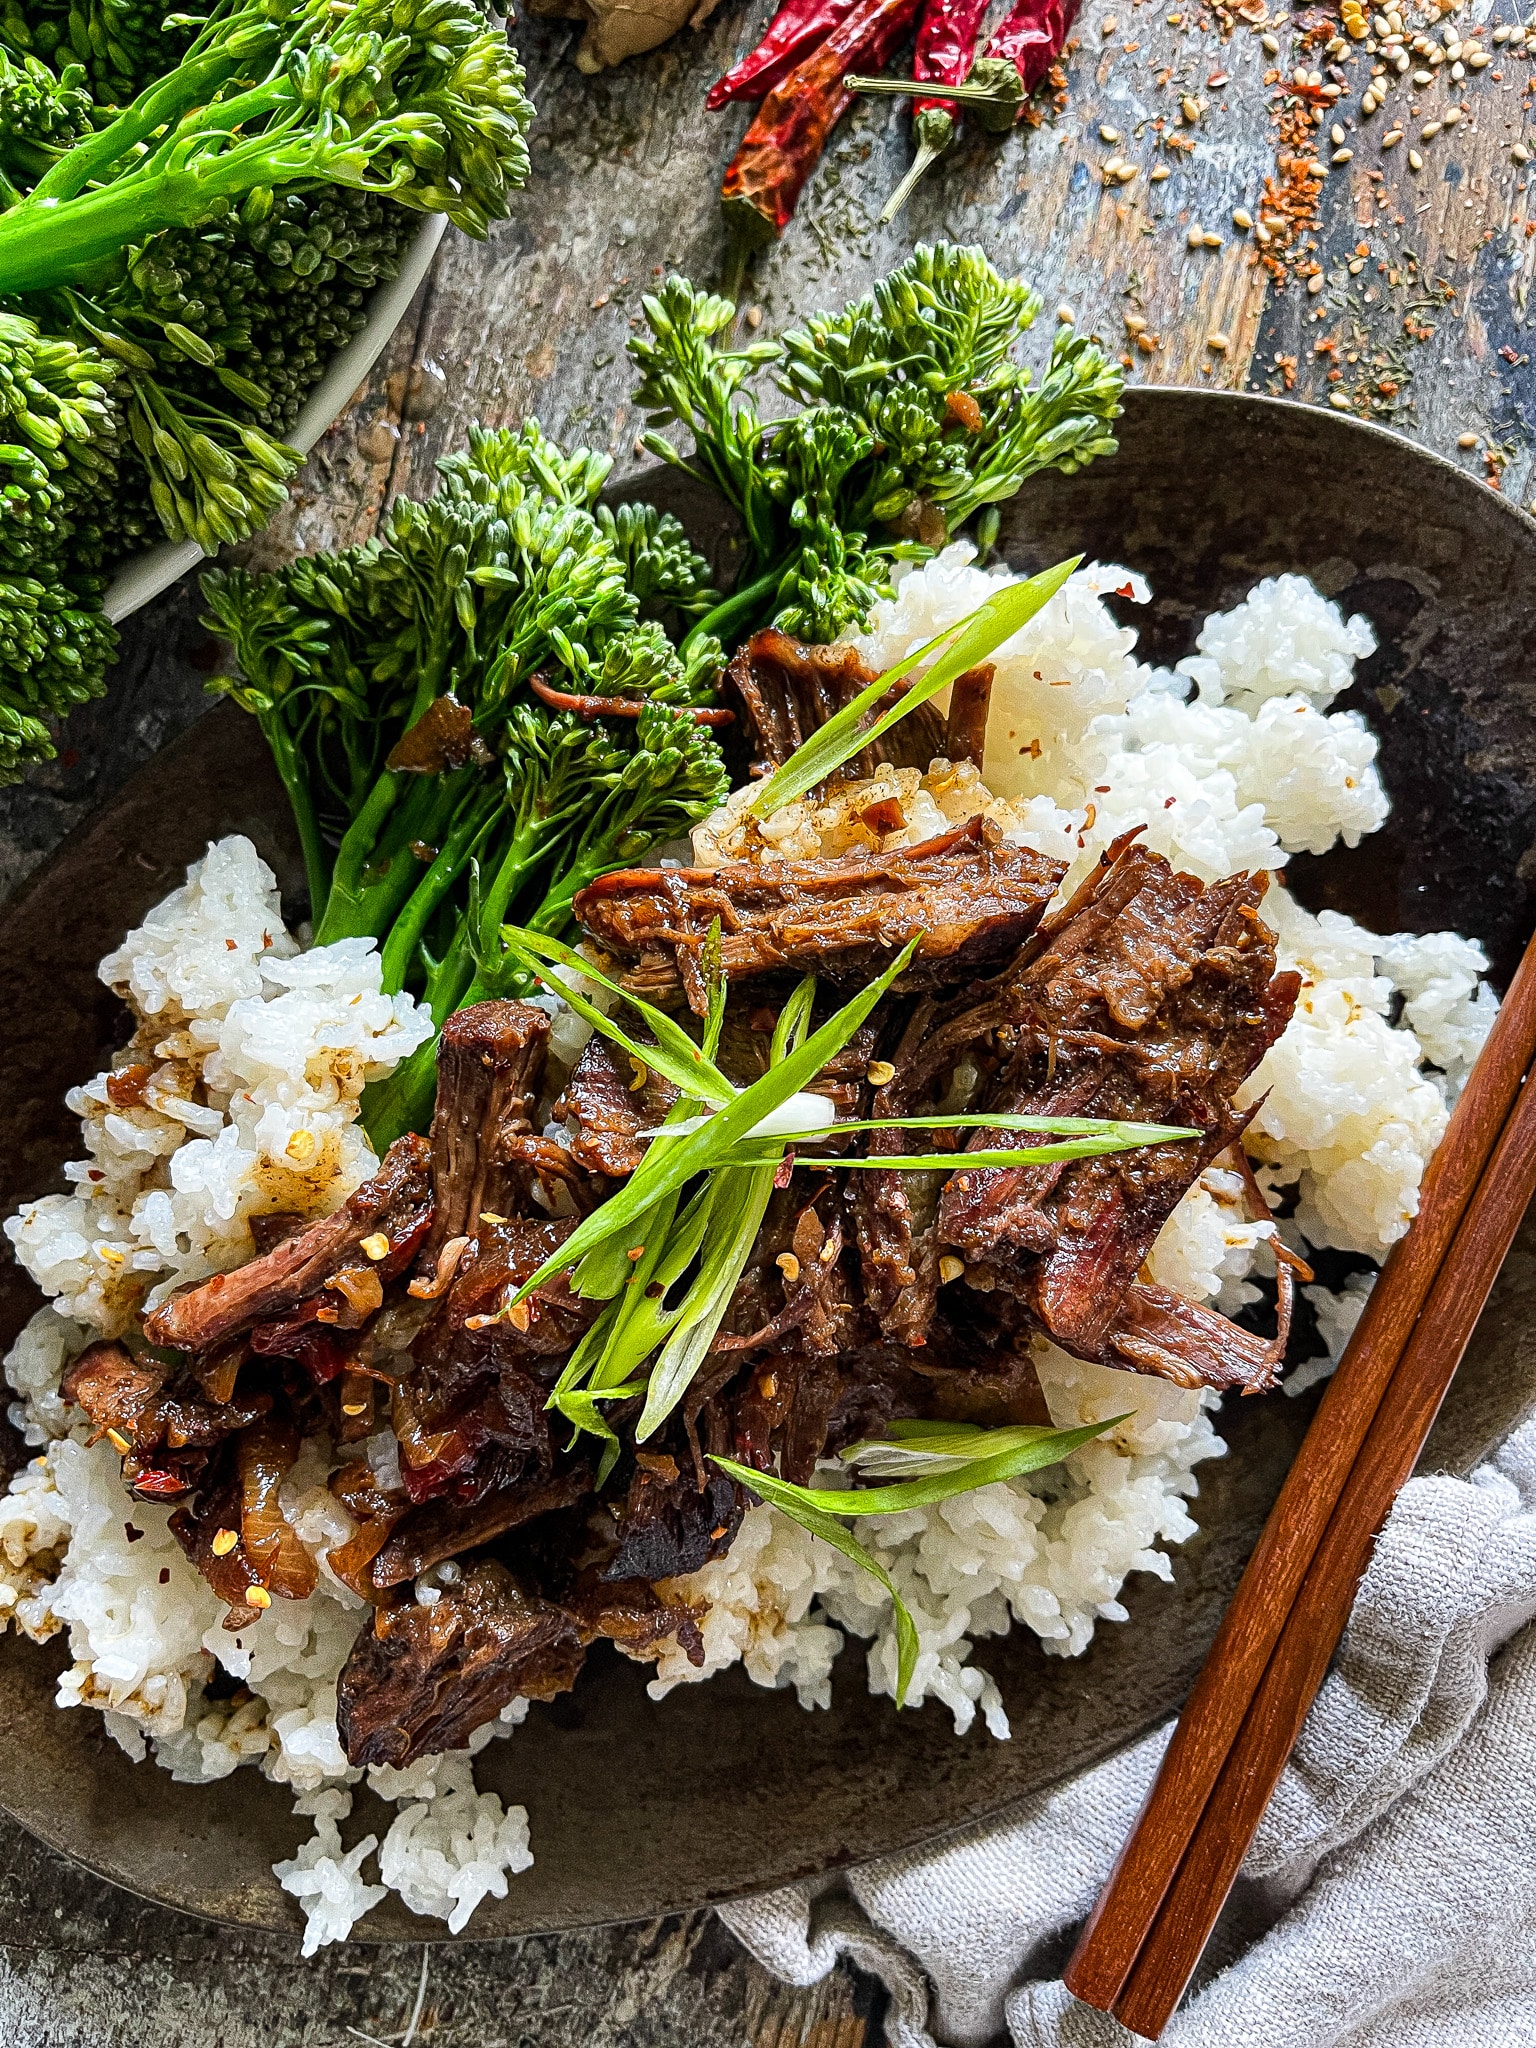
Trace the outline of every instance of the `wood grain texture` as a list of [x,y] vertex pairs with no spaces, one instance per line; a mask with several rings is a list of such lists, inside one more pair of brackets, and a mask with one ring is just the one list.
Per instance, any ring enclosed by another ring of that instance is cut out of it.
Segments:
[[[904,110],[888,102],[860,107],[839,131],[786,241],[761,262],[748,288],[770,329],[861,289],[923,237],[973,239],[1038,285],[1046,308],[1029,350],[1038,362],[1058,304],[1120,348],[1127,310],[1159,341],[1151,355],[1129,346],[1136,380],[1283,387],[1324,403],[1339,387],[1477,474],[1493,448],[1510,495],[1529,497],[1536,398],[1525,325],[1536,241],[1524,232],[1536,211],[1508,151],[1522,124],[1523,59],[1467,83],[1468,113],[1411,174],[1405,146],[1383,153],[1374,138],[1323,183],[1318,244],[1328,283],[1313,297],[1293,278],[1277,293],[1229,219],[1234,207],[1255,208],[1276,156],[1262,73],[1294,64],[1291,21],[1276,23],[1283,54],[1271,60],[1248,25],[1227,36],[1208,10],[1089,0],[1068,69],[1068,105],[1042,127],[995,144],[964,140],[888,231],[873,226],[882,200],[910,159]],[[658,267],[714,277],[721,252],[714,192],[746,116],[701,114],[704,84],[754,43],[772,7],[725,2],[704,29],[602,78],[584,80],[569,62],[580,32],[547,22],[518,29],[539,111],[529,195],[483,247],[450,234],[432,276],[354,403],[310,458],[283,519],[248,552],[256,562],[364,537],[393,493],[426,491],[434,458],[460,442],[469,419],[516,420],[528,411],[637,467],[624,343]],[[348,2028],[398,2035],[414,2001],[420,1949],[333,1949],[302,1968],[279,1939],[235,1936],[144,1905],[80,1873],[8,1825],[0,1825],[0,1890],[12,1964],[47,2003],[60,2044],[173,2042],[180,2048],[351,2044]],[[784,1992],[699,1918],[650,1927],[435,1952],[427,2006],[441,2048],[582,2041],[858,2048],[879,2034],[869,1996],[844,1973],[811,1994]],[[201,715],[207,647],[193,587],[182,586],[129,624],[109,701],[74,714],[60,760],[0,796],[0,889],[13,886],[153,752]],[[1402,320],[1438,275],[1455,287],[1423,343],[1405,342]],[[1208,101],[1189,154],[1162,146],[1153,121],[1175,128],[1184,91]],[[1114,151],[1140,168],[1128,186],[1104,187],[1102,123],[1122,132]],[[1364,388],[1377,359],[1403,364],[1390,398]],[[1352,279],[1349,252],[1368,235],[1378,255]],[[1220,250],[1187,248],[1191,224],[1221,234]],[[1354,366],[1314,350],[1331,337]],[[1174,168],[1163,184],[1148,182],[1159,156]],[[1206,348],[1212,331],[1228,335],[1225,355]],[[1353,106],[1365,73],[1352,59]]]

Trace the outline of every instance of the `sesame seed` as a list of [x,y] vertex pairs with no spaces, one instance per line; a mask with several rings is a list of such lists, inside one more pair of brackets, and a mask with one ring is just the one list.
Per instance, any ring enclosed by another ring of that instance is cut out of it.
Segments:
[[1122,139],[1120,130],[1106,124],[1100,124],[1099,134],[1102,141],[1107,144],[1116,144]]
[[1202,111],[1201,103],[1194,96],[1186,95],[1181,98],[1181,112],[1183,119],[1187,124],[1193,125],[1199,122]]
[[1362,96],[1361,110],[1363,114],[1370,115],[1377,111],[1379,102],[1372,92],[1368,91]]
[[1423,169],[1423,158],[1418,151],[1410,149],[1408,153],[1408,162],[1411,170],[1417,172]]
[[1333,391],[1329,397],[1329,402],[1335,409],[1346,410],[1351,409],[1351,401],[1347,395],[1339,391]]
[[1441,126],[1448,129],[1457,125],[1462,117],[1460,107],[1451,107],[1442,118]]
[[1335,146],[1343,145],[1346,140],[1346,131],[1342,124],[1334,123],[1330,131],[1330,138]]
[[1281,47],[1278,39],[1271,33],[1266,32],[1260,37],[1261,45],[1268,54],[1272,56],[1278,55]]
[[1390,129],[1382,138],[1381,145],[1383,149],[1392,147],[1402,140],[1403,131],[1399,128]]
[[375,1232],[361,1240],[360,1249],[371,1262],[379,1262],[388,1256],[391,1246],[390,1238],[384,1232]]
[[896,1071],[892,1062],[885,1060],[876,1060],[870,1062],[866,1069],[866,1077],[873,1086],[882,1087],[889,1083],[894,1077]]
[[1457,446],[1463,449],[1471,449],[1477,446],[1478,438],[1476,434],[1471,432],[1466,432],[1458,437]]
[[1531,160],[1531,152],[1524,144],[1516,143],[1510,153],[1513,160],[1519,164],[1525,164]]
[[1123,185],[1127,184],[1136,178],[1139,173],[1139,167],[1121,162],[1116,168],[1115,175],[1117,182]]
[[1432,83],[1433,73],[1427,69],[1414,72],[1411,79],[1414,85],[1422,88]]
[[1364,270],[1364,259],[1356,256],[1348,263],[1348,271],[1351,276],[1357,276]]
[[220,1557],[226,1556],[234,1550],[239,1540],[237,1531],[227,1528],[220,1528],[212,1538],[211,1549],[214,1555]]
[[1192,225],[1188,231],[1187,238],[1187,244],[1192,249],[1201,248],[1204,243],[1204,230],[1196,225]]
[[786,1281],[792,1283],[800,1277],[800,1264],[798,1258],[791,1252],[785,1252],[778,1256],[775,1263]]
[[1333,151],[1330,160],[1336,164],[1345,164],[1352,160],[1353,151],[1345,146]]
[[1420,132],[1420,139],[1426,141],[1430,140],[1441,131],[1442,123],[1436,119],[1424,124]]
[[1221,331],[1213,331],[1206,336],[1206,348],[1214,353],[1223,354],[1228,352],[1231,345],[1229,337]]
[[1166,180],[1171,173],[1166,165],[1158,164],[1149,172],[1149,183],[1160,183]]
[[1057,307],[1056,319],[1059,324],[1070,326],[1075,324],[1075,314],[1071,305],[1063,304]]
[[1245,232],[1253,228],[1252,217],[1245,208],[1238,208],[1233,211],[1232,217],[1233,225],[1241,231]]
[[1268,246],[1272,240],[1271,231],[1261,222],[1254,227],[1255,240],[1262,246]]
[[1211,249],[1220,249],[1222,245],[1222,238],[1216,233],[1206,230],[1202,238],[1204,247]]
[[940,1258],[939,1271],[941,1282],[947,1284],[959,1278],[964,1273],[964,1261],[956,1256],[947,1254]]
[[1460,61],[1452,62],[1450,75],[1453,80],[1460,81],[1465,77],[1465,66]]
[[1475,70],[1479,70],[1489,65],[1492,60],[1487,52],[1479,50],[1465,60],[1468,67]]

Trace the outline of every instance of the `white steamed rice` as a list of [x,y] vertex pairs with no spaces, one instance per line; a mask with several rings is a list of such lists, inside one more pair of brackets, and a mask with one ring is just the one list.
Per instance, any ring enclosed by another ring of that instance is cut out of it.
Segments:
[[[398,1812],[383,1837],[343,1844],[354,1783],[335,1729],[336,1681],[364,1608],[324,1564],[353,1526],[326,1486],[331,1447],[309,1444],[284,1487],[283,1506],[322,1570],[316,1593],[230,1636],[218,1601],[169,1535],[167,1510],[126,1499],[114,1453],[58,1394],[67,1360],[170,1290],[251,1257],[250,1217],[265,1211],[330,1212],[376,1165],[356,1116],[359,1094],[430,1034],[411,999],[381,995],[378,951],[361,941],[304,952],[283,926],[272,876],[245,839],[222,840],[100,970],[131,1002],[140,1027],[115,1064],[152,1067],[141,1107],[113,1108],[104,1075],[71,1093],[87,1157],[66,1169],[71,1191],[26,1204],[4,1229],[47,1299],[5,1361],[16,1423],[37,1454],[0,1497],[0,1615],[37,1640],[67,1629],[73,1660],[59,1682],[59,1704],[96,1706],[125,1750],[200,1783],[252,1764],[292,1790],[314,1833],[275,1873],[307,1914],[306,1953],[339,1938],[388,1891],[456,1931],[530,1861],[526,1812],[474,1787],[471,1755],[527,1712],[519,1701],[461,1753],[367,1776]],[[1328,710],[1374,638],[1298,576],[1265,580],[1231,613],[1210,618],[1174,674],[1141,664],[1102,596],[1148,597],[1130,571],[1083,569],[999,655],[984,777],[969,767],[879,771],[876,787],[900,798],[907,825],[884,844],[913,843],[983,810],[1012,838],[1071,861],[1070,888],[1120,830],[1145,824],[1148,843],[1203,879],[1261,866],[1281,878],[1289,854],[1357,843],[1387,816],[1373,736],[1358,715]],[[1129,1419],[1055,1469],[856,1528],[896,1580],[919,1628],[920,1656],[912,1695],[1008,1738],[1006,1705],[973,1646],[1021,1622],[1054,1654],[1080,1655],[1099,1622],[1127,1619],[1121,1590],[1132,1571],[1172,1576],[1166,1547],[1189,1538],[1198,1462],[1223,1453],[1207,1396],[1084,1363],[1041,1343],[1036,1362],[1054,1421],[1065,1426],[1130,1410]],[[1422,1172],[1496,1009],[1479,946],[1452,934],[1377,936],[1330,912],[1314,918],[1276,885],[1265,912],[1305,984],[1295,1018],[1252,1081],[1251,1147],[1267,1190],[1294,1199],[1285,1237],[1378,1260],[1414,1216]],[[848,1631],[868,1640],[871,1689],[895,1691],[890,1599],[872,1579],[767,1507],[755,1506],[727,1557],[674,1584],[699,1610],[705,1668],[665,1645],[650,1690],[655,1697],[740,1661],[752,1680],[830,1706],[832,1666]],[[1151,1257],[1160,1281],[1231,1312],[1256,1297],[1275,1223],[1249,1220],[1238,1175],[1209,1169],[1174,1212]],[[854,646],[883,667],[958,619],[1002,581],[961,542],[900,579]],[[794,804],[757,829],[738,796],[694,835],[700,860],[758,852],[829,853],[858,843],[869,786],[835,805]],[[1369,1271],[1305,1290],[1328,1351],[1290,1375],[1292,1390],[1332,1369],[1369,1293]],[[556,1053],[572,1060],[587,1030],[562,1003],[554,1010]],[[387,1432],[365,1450],[388,1472]]]

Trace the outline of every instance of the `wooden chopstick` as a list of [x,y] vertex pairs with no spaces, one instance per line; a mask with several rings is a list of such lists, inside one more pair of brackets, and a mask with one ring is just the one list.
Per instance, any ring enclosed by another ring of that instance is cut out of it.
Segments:
[[1216,1785],[1405,1347],[1514,1103],[1522,1076],[1536,1056],[1536,942],[1533,936],[1425,1178],[1417,1218],[1388,1260],[1281,1490],[1180,1719],[1145,1804],[1063,1974],[1068,1988],[1087,2004],[1113,2011]]
[[1403,1354],[1299,1592],[1251,1706],[1155,1922],[1113,2012],[1137,2034],[1156,2039],[1171,2017],[1205,1946],[1342,1633],[1376,1536],[1411,1473],[1536,1188],[1536,1079],[1527,1079]]

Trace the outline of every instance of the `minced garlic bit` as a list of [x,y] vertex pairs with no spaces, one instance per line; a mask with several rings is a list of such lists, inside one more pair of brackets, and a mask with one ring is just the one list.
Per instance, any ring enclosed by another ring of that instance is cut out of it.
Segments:
[[263,1611],[271,1606],[272,1597],[265,1587],[258,1585],[252,1585],[248,1589],[245,1597],[248,1605]]
[[775,1263],[786,1281],[791,1282],[798,1280],[800,1273],[800,1264],[798,1258],[791,1252],[785,1252],[778,1256]]
[[875,1060],[870,1062],[866,1069],[866,1077],[871,1084],[877,1087],[883,1087],[893,1079],[896,1071],[894,1065],[886,1060]]
[[648,1069],[643,1062],[631,1055],[630,1061],[633,1072],[633,1078],[629,1085],[630,1092],[637,1092],[645,1087],[649,1077]]
[[364,1402],[349,1403],[343,1402],[341,1406],[341,1413],[349,1417],[354,1417],[364,1414],[368,1405]]
[[239,1540],[237,1531],[227,1528],[220,1528],[212,1538],[211,1547],[213,1554],[220,1557],[228,1555],[234,1550]]
[[316,1157],[317,1141],[313,1132],[306,1128],[300,1128],[292,1133],[285,1146],[285,1154],[299,1166],[307,1165]]
[[366,1257],[375,1263],[387,1258],[391,1248],[390,1238],[381,1230],[361,1239],[360,1248]]
[[120,1455],[127,1455],[131,1449],[129,1441],[115,1429],[109,1427],[106,1431],[107,1438]]
[[948,1284],[959,1278],[965,1270],[963,1260],[952,1254],[946,1254],[939,1260],[939,1273],[941,1282]]

